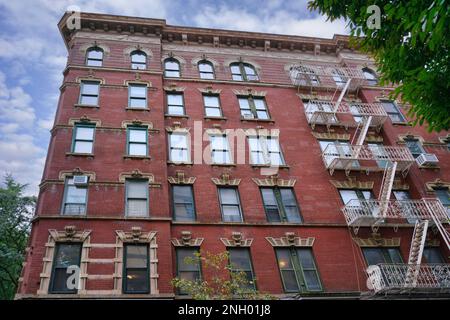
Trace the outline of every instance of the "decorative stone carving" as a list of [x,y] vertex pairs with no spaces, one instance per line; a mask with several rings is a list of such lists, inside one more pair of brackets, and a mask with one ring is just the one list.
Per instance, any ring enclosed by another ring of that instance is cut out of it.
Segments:
[[169,132],[183,132],[188,133],[190,130],[190,128],[182,128],[181,126],[181,122],[177,121],[174,121],[171,126],[166,127],[166,131]]
[[231,239],[225,238],[219,238],[226,247],[250,247],[253,241],[253,238],[248,238],[244,239],[242,233],[240,232],[232,232]]
[[83,171],[81,168],[77,167],[71,170],[63,170],[59,172],[59,180],[65,181],[64,180],[68,177],[69,177],[77,175],[85,175],[89,177],[89,181],[92,182],[94,182],[96,178],[96,176],[95,172],[89,171]]
[[169,86],[164,86],[164,91],[169,92],[183,92],[185,91],[185,87],[177,87],[177,85],[175,84],[169,84]]
[[143,121],[139,119],[135,119],[133,120],[126,120],[122,121],[121,126],[122,128],[126,128],[129,126],[141,126],[146,127],[150,130],[153,129],[153,122]]
[[92,119],[87,116],[88,115],[83,115],[82,117],[78,118],[70,118],[68,122],[69,126],[73,126],[77,123],[90,124],[97,126],[101,126],[101,120],[99,119]]
[[125,180],[129,178],[136,179],[148,179],[149,184],[156,184],[154,179],[154,175],[151,173],[144,173],[139,170],[140,169],[136,169],[130,172],[124,172],[120,173],[119,177],[119,181],[121,182],[125,182]]
[[231,179],[230,174],[226,173],[224,173],[219,177],[221,178],[212,178],[210,179],[214,182],[213,183],[219,186],[227,186],[225,185],[232,186],[238,186],[241,180],[242,179],[236,179],[238,178]]
[[266,240],[274,247],[312,247],[314,243],[315,239],[314,237],[310,237],[306,238],[297,237],[294,232],[286,232],[284,237],[277,238],[273,237],[266,237]]
[[176,176],[174,177],[168,177],[168,180],[170,184],[194,184],[196,177],[186,177],[184,172],[182,171],[176,171]]
[[362,238],[356,237],[352,239],[361,247],[399,247],[401,238],[400,237],[396,238],[382,238],[379,233],[374,233],[373,232],[372,237],[366,238]]
[[265,91],[257,91],[253,89],[249,88],[245,88],[247,89],[241,90],[233,89],[233,91],[236,95],[241,96],[248,96],[261,97],[265,97],[267,92]]
[[372,181],[357,181],[356,177],[348,177],[348,180],[346,181],[330,180],[330,183],[334,185],[337,189],[367,189],[365,190],[373,189],[374,182]]
[[436,180],[432,181],[426,183],[426,187],[427,191],[432,192],[436,191],[434,190],[437,189],[446,189],[450,190],[450,182],[444,181],[440,180],[442,179],[437,178]]
[[324,133],[312,132],[313,136],[318,139],[328,140],[332,140],[349,141],[350,139],[350,134],[346,134],[330,133]]
[[213,89],[213,87],[212,86],[208,86],[204,88],[198,88],[198,89],[201,93],[210,94],[214,94],[219,95],[221,93],[222,89]]
[[157,233],[156,231],[144,232],[142,231],[141,227],[133,226],[129,232],[125,232],[121,230],[117,230],[116,233],[122,242],[127,243],[150,243],[156,235]]
[[181,236],[178,240],[178,238],[172,238],[171,240],[172,244],[176,247],[191,246],[199,247],[202,243],[204,239],[205,238],[192,238],[192,233],[189,231],[183,231],[181,232]]
[[278,175],[274,175],[267,178],[259,179],[261,178],[252,178],[252,179],[257,185],[261,187],[268,186],[289,187],[293,187],[296,183],[296,179],[282,179],[277,176]]

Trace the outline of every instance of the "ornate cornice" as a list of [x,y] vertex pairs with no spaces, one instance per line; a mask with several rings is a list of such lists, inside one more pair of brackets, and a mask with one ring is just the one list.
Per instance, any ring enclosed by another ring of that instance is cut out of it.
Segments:
[[100,119],[92,119],[87,116],[88,115],[83,115],[82,117],[78,118],[70,118],[68,122],[68,125],[73,126],[75,125],[75,123],[87,124],[91,124],[97,126],[101,126],[102,123]]
[[257,91],[253,89],[249,88],[245,88],[247,89],[241,90],[233,89],[233,93],[238,96],[246,96],[261,97],[265,97],[267,93],[266,91]]
[[133,119],[135,120],[126,120],[122,121],[121,126],[122,128],[126,128],[129,126],[139,126],[146,127],[150,130],[153,129],[153,123],[148,121],[144,121],[137,119]]

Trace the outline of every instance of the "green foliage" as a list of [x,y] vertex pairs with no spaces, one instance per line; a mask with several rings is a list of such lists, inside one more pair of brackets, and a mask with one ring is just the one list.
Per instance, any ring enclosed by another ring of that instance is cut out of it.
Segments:
[[4,187],[0,187],[0,299],[13,299],[16,292],[26,246],[28,237],[30,230],[30,222],[36,201],[35,197],[28,197],[23,195],[23,191],[26,186],[18,183],[8,174],[4,181]]
[[210,281],[199,279],[195,281],[177,278],[172,279],[172,285],[176,288],[184,292],[193,299],[198,300],[208,300],[217,299],[221,300],[240,299],[254,300],[257,299],[273,299],[275,298],[267,294],[261,293],[256,290],[254,284],[255,279],[249,282],[244,271],[236,271],[235,267],[229,263],[229,255],[227,251],[217,254],[213,254],[209,252],[203,253],[204,252],[196,253],[195,257],[186,257],[184,262],[187,264],[196,265],[200,262],[204,271],[211,275]]
[[[450,46],[449,26],[450,22],[450,0],[405,0],[401,1],[379,0],[314,0],[309,2],[309,8],[327,15],[331,21],[341,18],[347,19],[351,34],[353,44],[358,45],[364,51],[372,54],[378,65],[381,76],[381,84],[395,83],[399,85],[392,94],[392,98],[400,97],[411,106],[407,113],[414,119],[413,124],[427,124],[429,131],[449,130],[450,126],[450,56],[449,52]],[[372,12],[366,13],[369,5],[377,5],[381,10],[381,29],[370,29],[366,23]]]

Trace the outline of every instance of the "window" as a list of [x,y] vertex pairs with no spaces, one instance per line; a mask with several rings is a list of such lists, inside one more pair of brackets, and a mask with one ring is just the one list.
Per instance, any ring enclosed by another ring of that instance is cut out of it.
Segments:
[[[198,248],[176,248],[177,270],[177,277],[181,279],[192,281],[201,280],[201,269],[200,262],[196,254],[198,254]],[[178,294],[187,294],[185,291],[179,290]],[[187,258],[192,258],[193,261],[187,261]]]
[[338,87],[344,87],[347,81],[347,79],[344,74],[340,69],[335,69],[332,71],[332,75],[333,79]]
[[[352,147],[349,142],[326,140],[318,140],[321,150],[324,156],[323,157],[327,167],[332,163],[334,159],[343,158],[352,158]],[[356,160],[353,160],[351,167],[354,168],[358,168],[360,163]]]
[[318,86],[320,83],[318,76],[316,75],[314,70],[308,67],[304,66],[300,66],[296,67],[291,67],[291,78],[297,85],[310,86]]
[[298,223],[302,222],[301,219],[297,202],[294,192],[292,188],[267,188],[261,188],[262,197],[268,223],[269,222],[285,222]]
[[96,81],[81,81],[81,86],[79,104],[84,105],[88,105],[97,106],[98,104],[100,82]]
[[405,118],[404,117],[400,111],[397,105],[392,101],[383,101],[381,102],[384,108],[392,122],[397,123],[402,123],[406,122]]
[[374,142],[376,143],[367,143],[367,145],[369,149],[372,153],[376,160],[377,166],[384,169],[389,163],[389,156],[386,151],[383,144],[382,143],[378,143]]
[[93,47],[87,50],[86,59],[86,65],[89,66],[93,66],[100,67],[102,66],[103,58],[103,51],[101,48],[97,47]]
[[407,221],[412,224],[414,224],[417,220],[417,214],[420,214],[414,206],[411,206],[409,200],[411,200],[411,198],[409,192],[404,190],[394,190],[393,189],[392,194],[397,201],[403,213],[407,215]]
[[147,108],[147,86],[142,84],[129,84],[129,96],[128,107],[131,108],[143,108],[143,109]]
[[138,50],[131,52],[131,69],[137,69],[144,70],[146,69],[147,55],[142,51]]
[[236,272],[241,272],[245,273],[245,275],[247,282],[245,288],[241,289],[256,289],[253,269],[251,259],[250,252],[248,248],[228,248],[227,250],[229,254],[230,271],[231,273]]
[[149,272],[149,250],[147,244],[127,244],[124,246],[123,293],[149,293],[150,289]]
[[63,203],[62,214],[67,215],[83,215],[86,213],[87,195],[88,188],[87,184],[75,184],[73,176],[66,178],[65,187],[64,199]]
[[342,202],[346,205],[348,204],[354,206],[359,206],[361,205],[359,201],[357,200],[367,200],[374,199],[374,197],[372,191],[368,190],[348,189],[340,189],[339,191]]
[[195,221],[196,217],[195,216],[195,209],[193,193],[193,189],[191,185],[173,185],[172,188],[173,213],[174,220],[179,221]]
[[180,66],[179,62],[175,59],[171,58],[167,59],[166,59],[164,63],[164,76],[166,77],[170,77],[179,78],[180,76]]
[[188,134],[183,132],[173,132],[169,134],[169,158],[171,162],[177,162],[186,163],[190,161],[190,154],[188,142]]
[[230,149],[228,140],[226,135],[211,135],[209,136],[210,140],[211,154],[211,159],[213,164],[228,164],[232,163],[230,153]]
[[68,283],[68,278],[74,273],[67,273],[68,267],[73,266],[80,266],[82,243],[57,243],[55,247],[55,251],[53,261],[51,279],[49,289],[49,293],[77,293],[77,288],[73,288],[69,287],[74,283]]
[[265,120],[269,119],[269,115],[266,104],[264,98],[256,97],[248,96],[250,97],[238,97],[241,113],[241,117],[245,119],[260,119]]
[[369,85],[376,85],[378,84],[378,80],[376,75],[374,71],[368,68],[363,68],[362,71],[366,80]]
[[436,196],[441,202],[443,205],[443,206],[447,208],[447,213],[450,219],[450,197],[449,190],[446,188],[437,188],[435,189],[434,189]]
[[222,113],[220,105],[219,96],[217,95],[210,95],[204,94],[203,97],[205,111],[205,115],[208,117],[222,117]]
[[95,126],[93,125],[75,124],[73,137],[72,148],[72,153],[90,154],[94,153],[93,152],[93,147],[95,130]]
[[251,163],[254,165],[270,165],[274,166],[279,165],[285,165],[285,163],[279,144],[277,137],[255,136],[251,137],[248,137],[250,155]]
[[139,217],[148,216],[148,211],[149,203],[148,198],[149,194],[148,189],[148,180],[127,179],[125,185],[126,183],[126,215]]
[[276,254],[284,290],[286,292],[307,292],[322,291],[322,287],[313,255],[312,250],[308,248],[299,248],[297,249],[283,248],[281,249],[276,249]]
[[184,101],[182,93],[168,93],[167,96],[167,114],[170,115],[185,115]]
[[225,222],[241,222],[243,221],[241,208],[239,196],[237,188],[225,187],[220,187],[218,188],[220,207],[221,207],[222,219]]
[[445,263],[445,261],[443,257],[439,248],[437,247],[425,247],[423,252],[422,263],[433,264],[438,264]]
[[387,247],[381,248],[372,248],[366,247],[368,248],[362,248],[363,254],[368,266],[383,263],[403,263],[402,257],[398,248],[391,248]]
[[198,63],[198,67],[200,75],[200,78],[205,79],[214,79],[215,77],[214,72],[214,68],[211,62],[203,60]]
[[232,63],[230,66],[231,71],[232,75],[232,79],[238,81],[258,81],[259,79],[255,69],[252,65],[245,63]]
[[146,127],[127,127],[127,154],[133,156],[148,156],[148,136]]
[[415,159],[423,153],[426,153],[422,146],[420,141],[417,139],[411,138],[407,138],[409,139],[404,139],[406,146],[411,152],[411,153]]
[[314,113],[319,111],[321,113],[315,114],[316,120],[315,118],[315,123],[337,123],[338,121],[337,117],[333,114],[333,110],[334,106],[332,103],[315,101],[313,102],[309,100],[302,100],[305,109],[308,122],[310,122],[313,117]]

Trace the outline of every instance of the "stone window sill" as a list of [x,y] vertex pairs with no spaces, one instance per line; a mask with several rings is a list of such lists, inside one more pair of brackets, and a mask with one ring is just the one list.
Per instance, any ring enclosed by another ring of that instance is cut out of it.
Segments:
[[149,156],[133,155],[124,155],[123,158],[126,159],[145,159],[149,160],[152,158]]
[[210,165],[214,167],[214,166],[221,167],[236,167],[236,164],[234,163],[211,163]]
[[135,107],[125,107],[125,110],[134,111],[147,111],[147,112],[151,110],[147,107],[143,108]]
[[208,116],[204,116],[204,119],[207,120],[217,120],[226,121],[227,119],[227,117],[220,117]]
[[92,153],[78,153],[70,152],[66,152],[66,156],[71,156],[82,157],[86,157],[90,158],[89,157],[93,158],[94,156],[94,154]]
[[163,115],[167,118],[184,118],[188,119],[190,117],[187,115],[175,115],[169,114],[165,114]]
[[242,118],[242,116],[240,120],[243,122],[262,122],[271,123],[275,123],[275,121],[271,119],[263,119],[247,118]]
[[95,105],[81,104],[74,104],[74,107],[77,108],[98,108],[96,109],[100,108],[99,105]]
[[167,161],[167,164],[172,165],[188,166],[190,166],[194,164],[191,162],[181,162]]
[[290,169],[290,166],[286,165],[280,165],[274,166],[263,164],[251,164],[250,163],[251,167],[256,168],[266,168],[277,167],[281,169]]

